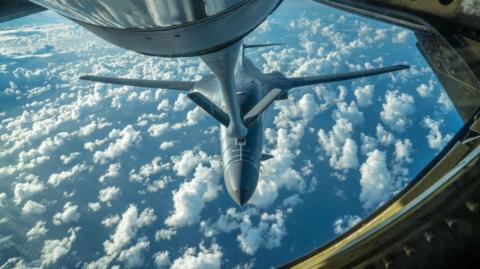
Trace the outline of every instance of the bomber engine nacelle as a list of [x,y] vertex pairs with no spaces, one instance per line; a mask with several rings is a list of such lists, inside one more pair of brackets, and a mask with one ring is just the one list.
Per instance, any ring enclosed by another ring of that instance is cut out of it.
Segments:
[[133,1],[101,0],[32,0],[31,1],[54,11],[76,22],[98,36],[115,45],[147,55],[171,57],[197,56],[218,51],[240,40],[265,20],[267,16],[273,12],[283,0],[202,0],[164,0],[160,1],[138,0]]

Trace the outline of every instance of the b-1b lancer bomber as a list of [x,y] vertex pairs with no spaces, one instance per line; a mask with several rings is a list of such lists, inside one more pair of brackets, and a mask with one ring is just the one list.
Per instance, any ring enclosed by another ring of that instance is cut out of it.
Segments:
[[305,77],[287,78],[279,72],[264,74],[245,55],[245,49],[268,46],[277,44],[244,44],[242,39],[260,24],[281,4],[282,0],[168,0],[160,1],[142,0],[132,1],[102,0],[31,0],[32,2],[52,10],[74,21],[105,40],[121,47],[151,56],[170,57],[199,56],[214,73],[196,81],[166,81],[104,77],[100,76],[81,76],[83,80],[140,87],[169,89],[187,92],[189,98],[219,122],[222,158],[225,184],[230,195],[240,205],[244,205],[254,194],[259,179],[261,162],[273,157],[262,153],[264,134],[264,112],[274,101],[287,99],[289,90],[299,87],[358,78],[386,73],[408,68],[406,64],[346,73]]

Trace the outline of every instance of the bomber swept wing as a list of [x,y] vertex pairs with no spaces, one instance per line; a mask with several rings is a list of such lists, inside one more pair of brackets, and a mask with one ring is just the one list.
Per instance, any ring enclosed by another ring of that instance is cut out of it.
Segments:
[[193,89],[195,82],[189,81],[173,81],[157,80],[135,79],[117,78],[111,77],[97,76],[87,75],[79,77],[82,80],[86,80],[96,82],[113,84],[139,87],[152,88],[175,89],[173,90],[187,91]]
[[348,80],[376,75],[386,73],[397,71],[410,68],[408,65],[395,65],[391,66],[373,69],[351,72],[343,73],[328,75],[315,76],[292,78],[288,78],[289,88],[299,87],[316,84],[333,82],[340,81]]
[[[281,79],[277,86],[269,91],[260,101],[243,116],[243,121],[246,126],[250,126],[274,101],[279,100],[281,96],[288,92],[290,89],[300,87],[317,84],[341,81],[393,72],[409,68],[409,65],[394,65],[392,66],[350,72],[327,75],[287,78]],[[172,81],[156,80],[134,79],[119,78],[87,75],[79,79],[97,82],[129,86],[152,88],[160,88],[184,91],[193,91],[196,82],[192,81]],[[187,96],[195,103],[216,120],[224,126],[228,126],[230,119],[227,113],[220,108],[199,92],[190,92]],[[266,47],[280,44],[265,44],[249,45],[252,47]]]

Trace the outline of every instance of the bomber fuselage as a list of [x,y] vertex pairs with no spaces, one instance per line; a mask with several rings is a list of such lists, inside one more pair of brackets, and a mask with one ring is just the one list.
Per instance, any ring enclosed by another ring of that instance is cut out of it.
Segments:
[[[221,153],[225,185],[230,195],[238,204],[242,205],[246,203],[254,193],[259,179],[264,137],[264,115],[256,119],[253,123],[247,126],[248,131],[246,136],[242,139],[238,139],[230,135],[227,128],[220,124],[220,135]],[[268,82],[273,80],[267,76],[263,74],[253,65],[247,57],[239,56],[243,57],[241,65],[237,65],[235,72],[236,89],[235,94],[235,99],[239,106],[241,115],[245,114],[257,104],[268,91],[271,86]],[[221,89],[220,84],[215,76],[208,75],[197,83],[194,90],[204,94],[221,107],[225,106],[220,97]]]

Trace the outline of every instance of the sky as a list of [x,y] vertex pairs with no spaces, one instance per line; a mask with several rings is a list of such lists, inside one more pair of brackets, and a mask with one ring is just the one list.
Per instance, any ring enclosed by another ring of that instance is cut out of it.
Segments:
[[288,100],[278,101],[267,111],[264,152],[275,156],[262,164],[262,171],[256,193],[245,207],[239,207],[231,200],[224,186],[220,159],[219,129],[216,123],[182,94],[170,91],[99,84],[77,80],[80,75],[90,74],[131,78],[197,80],[211,72],[198,58],[165,59],[149,57],[114,47],[67,20],[48,11],[0,25],[0,262],[1,268],[267,268],[285,263],[331,240],[366,217],[400,190],[436,155],[463,124],[438,81],[415,46],[415,36],[407,30],[338,11],[311,1],[286,1],[258,29],[245,38],[244,43],[283,43],[287,45],[251,50],[246,55],[265,73],[279,71],[290,77],[346,72],[403,63],[411,66],[409,70],[357,80],[299,88],[291,91]]

